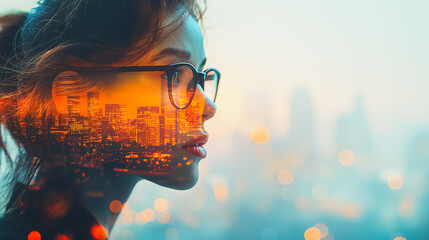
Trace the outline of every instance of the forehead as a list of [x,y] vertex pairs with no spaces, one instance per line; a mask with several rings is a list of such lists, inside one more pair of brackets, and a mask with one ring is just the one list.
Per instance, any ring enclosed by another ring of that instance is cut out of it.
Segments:
[[[152,57],[154,57],[163,50],[169,48],[174,48],[184,50],[190,52],[190,57],[189,61],[197,67],[205,57],[203,38],[202,32],[199,25],[193,17],[187,15],[182,25],[175,31],[163,40],[156,46],[152,52]],[[178,60],[180,60],[178,56],[172,55],[171,58],[175,58]]]

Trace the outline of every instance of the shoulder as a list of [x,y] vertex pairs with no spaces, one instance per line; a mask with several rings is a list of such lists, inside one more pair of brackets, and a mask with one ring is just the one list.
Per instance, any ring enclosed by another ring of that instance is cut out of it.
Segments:
[[0,240],[6,239],[27,240],[28,234],[34,231],[39,232],[42,238],[47,240],[56,239],[58,235],[63,235],[70,236],[71,239],[88,240],[93,239],[91,232],[92,227],[98,224],[95,218],[84,208],[79,204],[77,204],[69,194],[59,191],[37,190],[39,191],[27,191],[20,202],[5,215],[0,220]]
[[27,225],[23,220],[25,219],[21,219],[10,216],[2,216],[0,219],[0,240],[21,239],[27,239],[27,236],[30,230],[25,228],[28,227],[28,223]]

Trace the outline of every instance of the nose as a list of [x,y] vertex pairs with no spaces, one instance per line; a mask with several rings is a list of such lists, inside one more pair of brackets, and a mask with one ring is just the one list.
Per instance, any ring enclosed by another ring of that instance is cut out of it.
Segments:
[[206,97],[205,100],[205,102],[203,114],[202,118],[203,122],[211,118],[215,115],[217,109],[216,105],[213,101]]
[[202,119],[203,122],[210,119],[215,115],[217,108],[215,103],[209,98],[207,96],[202,89],[201,86],[198,86],[197,91],[198,98],[200,98],[202,102],[203,100],[204,102],[204,108],[203,112]]

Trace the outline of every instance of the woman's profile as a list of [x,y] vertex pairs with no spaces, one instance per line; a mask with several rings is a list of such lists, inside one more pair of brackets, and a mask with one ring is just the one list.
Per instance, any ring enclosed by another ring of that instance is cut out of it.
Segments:
[[203,12],[195,0],[44,0],[28,13],[18,12],[0,16],[0,92],[2,168],[9,172],[1,179],[4,212],[0,221],[0,239],[106,239],[118,215],[118,211],[111,211],[112,204],[125,203],[138,180],[146,179],[162,186],[177,189],[190,189],[198,180],[198,162],[207,156],[203,146],[209,138],[203,123],[213,117],[216,111],[215,102],[220,74],[215,68],[205,69],[206,59],[202,33],[199,25]]

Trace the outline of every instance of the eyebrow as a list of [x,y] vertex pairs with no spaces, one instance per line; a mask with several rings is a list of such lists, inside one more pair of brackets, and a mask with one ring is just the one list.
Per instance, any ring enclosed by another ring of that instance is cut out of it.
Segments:
[[[153,62],[161,59],[168,56],[172,56],[172,55],[182,59],[189,60],[191,57],[191,53],[188,51],[183,49],[173,48],[165,48],[155,55],[150,62]],[[204,58],[200,64],[199,68],[203,68],[206,63],[207,59],[208,58]]]

